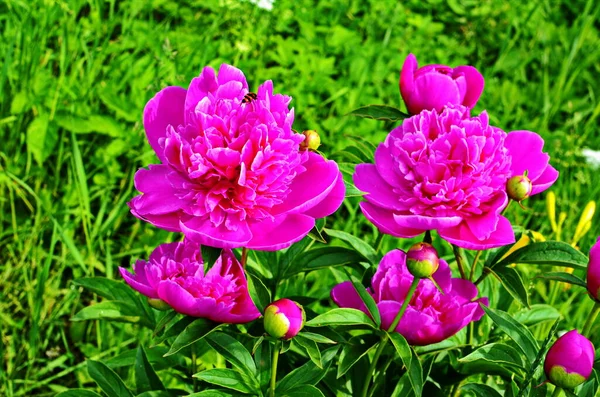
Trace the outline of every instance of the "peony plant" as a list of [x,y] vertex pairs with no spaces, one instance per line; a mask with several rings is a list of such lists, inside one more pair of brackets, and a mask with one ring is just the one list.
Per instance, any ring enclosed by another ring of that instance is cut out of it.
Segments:
[[[88,361],[89,375],[107,395],[119,396],[360,396],[496,396],[595,395],[599,385],[593,367],[594,349],[589,337],[600,309],[598,243],[587,257],[571,244],[561,242],[553,204],[547,207],[556,239],[547,241],[540,233],[523,229],[508,208],[512,200],[521,203],[549,189],[559,176],[539,134],[522,130],[508,132],[491,124],[487,111],[473,111],[484,89],[483,75],[473,66],[429,65],[419,68],[415,56],[409,54],[400,73],[400,92],[409,114],[392,106],[365,106],[350,114],[394,123],[387,137],[372,150],[348,148],[364,158],[318,152],[329,145],[313,128],[296,133],[291,97],[275,92],[272,81],[262,82],[253,93],[242,71],[224,63],[217,71],[207,66],[186,88],[167,86],[148,101],[143,113],[144,132],[159,161],[137,171],[134,181],[139,194],[128,203],[134,217],[172,233],[172,238],[154,248],[147,260],[136,260],[131,271],[119,268],[124,282],[99,278],[76,280],[105,299],[83,309],[74,319],[128,322],[153,332],[140,334],[140,345],[116,361],[133,365],[133,382],[112,362]],[[580,335],[570,319],[561,319],[554,308],[560,282],[576,286],[566,294],[588,290],[590,313]],[[551,285],[550,304],[531,313],[526,278],[538,266],[548,266],[539,276]],[[63,397],[96,394],[88,389],[62,392]],[[563,268],[587,269],[587,281]],[[364,215],[358,227],[349,211]],[[511,306],[523,309],[514,316],[508,313]],[[559,331],[570,329],[550,346]]]

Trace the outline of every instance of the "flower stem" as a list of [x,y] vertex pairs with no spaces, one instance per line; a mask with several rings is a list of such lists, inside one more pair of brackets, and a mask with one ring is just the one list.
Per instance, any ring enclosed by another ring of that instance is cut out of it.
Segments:
[[479,250],[481,251],[478,251],[473,261],[471,268],[469,280],[472,281],[473,281],[474,276],[477,263],[483,251]]
[[480,283],[489,275],[491,271],[486,267],[485,266],[481,275],[474,283],[476,286]]
[[[192,375],[196,373],[197,371],[197,356],[196,351],[195,344],[191,344],[191,363]],[[198,391],[198,385],[197,378],[193,376],[193,391],[196,392]]]
[[386,333],[381,339],[381,340],[369,367],[361,395],[363,397],[367,397],[368,395],[370,383],[377,365],[377,363],[387,343],[388,338]]
[[561,393],[562,392],[562,388],[558,387],[555,387],[554,391],[551,397],[558,397]]
[[583,328],[582,334],[587,337],[590,337],[589,333],[596,318],[600,312],[600,303],[596,302]]
[[248,254],[248,249],[244,247],[242,249],[241,264],[243,269],[244,267],[244,270],[246,265]]
[[464,263],[462,255],[462,249],[456,245],[452,244],[452,246],[454,254],[460,274],[462,279],[467,279],[466,274],[464,268]]
[[269,394],[270,397],[275,397],[276,380],[277,374],[277,370],[279,355],[281,348],[281,341],[278,340],[275,344],[272,356],[271,375]]
[[394,332],[400,321],[417,287],[419,283],[420,279],[415,277],[414,277],[408,292],[400,309],[394,320],[389,328],[386,332]]
[[384,233],[383,233],[379,231],[378,233],[379,233],[375,242],[375,251],[378,252],[380,251],[382,244],[384,236]]

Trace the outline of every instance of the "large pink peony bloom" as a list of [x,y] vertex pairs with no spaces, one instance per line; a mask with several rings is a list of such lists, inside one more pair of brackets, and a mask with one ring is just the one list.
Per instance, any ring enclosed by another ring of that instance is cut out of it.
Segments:
[[205,245],[224,248],[245,247],[253,249],[280,250],[305,237],[314,225],[315,219],[331,215],[341,204],[346,190],[336,162],[326,160],[318,154],[299,149],[304,136],[291,130],[295,112],[289,109],[290,97],[273,93],[272,81],[268,81],[259,86],[256,99],[246,96],[248,88],[243,72],[224,63],[217,74],[209,67],[204,68],[200,76],[192,80],[188,90],[178,87],[166,87],[148,102],[144,111],[144,125],[149,142],[162,163],[137,171],[134,184],[142,194],[134,198],[129,204],[134,215],[166,230],[183,232],[187,238]]
[[461,247],[480,250],[501,246],[514,242],[514,235],[510,222],[500,213],[507,205],[506,182],[511,176],[522,175],[526,170],[533,185],[532,196],[550,187],[558,177],[558,173],[549,163],[549,155],[542,152],[544,141],[539,135],[529,131],[515,131],[508,134],[490,125],[485,112],[476,117],[470,117],[468,108],[461,106],[448,106],[442,112],[426,111],[404,120],[402,125],[393,130],[375,152],[375,164],[358,164],[354,176],[354,182],[359,189],[368,193],[361,207],[365,216],[383,232],[398,237],[413,237],[427,230],[437,230],[441,237]]
[[415,115],[423,110],[431,110],[436,109],[439,113],[447,104],[462,105],[471,108],[476,104],[484,88],[484,78],[478,70],[471,66],[459,66],[454,68],[444,65],[427,65],[418,69],[417,58],[412,54],[408,54],[402,68],[399,84],[402,97],[405,102],[410,113]]
[[589,258],[589,263],[587,269],[587,288],[589,293],[596,301],[600,302],[600,236],[592,247],[590,251]]
[[205,275],[199,245],[193,241],[185,241],[159,245],[151,254],[148,262],[139,259],[134,265],[134,275],[120,267],[120,273],[130,286],[149,298],[162,300],[178,312],[190,316],[206,318],[223,323],[247,323],[259,317],[260,313],[250,298],[246,279],[241,265],[230,250],[224,250],[214,265]]
[[[455,334],[471,322],[479,320],[485,314],[479,303],[489,304],[487,298],[475,299],[478,293],[476,286],[470,281],[451,277],[451,272],[445,260],[440,260],[440,265],[433,278],[444,292],[443,295],[428,278],[421,280],[396,330],[404,336],[411,345],[427,345],[439,342]],[[371,287],[367,290],[373,297],[376,302],[382,321],[381,327],[386,330],[390,327],[401,307],[407,294],[413,279],[406,265],[406,254],[400,250],[393,250],[385,255],[371,281]],[[350,282],[344,282],[334,287],[330,296],[339,307],[358,309],[368,313],[358,294]]]

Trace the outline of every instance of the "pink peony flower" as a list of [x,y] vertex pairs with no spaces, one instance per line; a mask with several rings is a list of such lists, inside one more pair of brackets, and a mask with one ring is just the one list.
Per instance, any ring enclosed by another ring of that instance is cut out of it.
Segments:
[[126,269],[120,267],[120,273],[130,286],[149,298],[162,300],[178,312],[189,316],[200,317],[223,323],[247,323],[259,317],[260,313],[251,300],[248,290],[247,282],[241,265],[230,250],[224,250],[212,268],[205,274],[199,245],[191,241],[185,241],[159,245],[151,254],[148,262],[139,259],[134,265],[134,274],[129,273]]
[[[469,281],[458,278],[451,278],[451,272],[445,260],[440,260],[438,269],[432,277],[444,292],[443,295],[430,279],[421,279],[415,292],[396,330],[406,338],[409,344],[421,346],[439,342],[455,334],[472,321],[477,321],[485,314],[479,303],[489,304],[487,298],[474,300],[478,293],[476,286]],[[406,254],[400,250],[393,250],[385,255],[371,281],[371,288],[367,289],[376,302],[382,321],[381,327],[387,331],[400,309],[414,278],[406,267]],[[369,313],[350,281],[336,285],[331,292],[332,299],[340,307],[357,309]]]
[[272,81],[268,81],[258,87],[257,95],[249,95],[246,79],[239,69],[223,64],[216,76],[213,68],[205,67],[200,76],[192,80],[188,90],[178,87],[167,87],[150,100],[144,109],[144,125],[149,142],[162,163],[137,171],[135,178],[135,186],[142,194],[130,201],[131,212],[137,217],[169,231],[181,231],[188,238],[204,245],[224,248],[245,247],[253,249],[280,250],[305,237],[315,224],[315,219],[330,215],[340,206],[345,194],[343,179],[335,162],[326,160],[317,153],[299,149],[305,136],[292,132],[294,111],[289,109],[290,97],[273,93]]
[[462,105],[470,109],[474,107],[484,89],[484,79],[477,69],[471,66],[460,66],[453,68],[443,65],[429,65],[419,68],[416,57],[409,53],[402,68],[399,85],[402,97],[407,106],[409,113],[416,114],[424,110],[436,110],[440,113],[447,104]]
[[549,381],[556,386],[568,389],[572,389],[585,381],[591,375],[594,363],[595,351],[593,344],[584,336],[578,333],[576,329],[566,333],[556,340],[548,352],[544,364],[544,371]]
[[368,193],[361,207],[365,216],[383,232],[398,237],[414,237],[428,230],[437,230],[441,237],[461,247],[480,250],[501,246],[514,242],[514,235],[510,222],[501,213],[507,205],[506,183],[509,178],[527,172],[533,186],[531,195],[539,193],[551,186],[559,174],[549,163],[549,155],[542,152],[544,141],[539,135],[529,131],[515,131],[508,134],[489,124],[486,111],[476,117],[470,117],[468,108],[461,106],[448,106],[440,114],[435,110],[422,112],[403,121],[402,125],[393,130],[375,152],[375,164],[358,164],[353,178],[357,188]]
[[589,262],[587,270],[587,288],[589,293],[593,299],[600,302],[600,236],[590,251],[589,258]]

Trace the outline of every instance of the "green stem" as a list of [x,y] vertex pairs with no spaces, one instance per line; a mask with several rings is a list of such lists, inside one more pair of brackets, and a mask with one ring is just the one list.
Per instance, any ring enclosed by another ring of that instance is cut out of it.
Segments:
[[281,348],[281,341],[278,340],[275,344],[273,353],[272,357],[271,376],[269,394],[270,397],[275,397],[276,380],[277,376],[277,370],[279,355]]
[[460,274],[462,279],[467,279],[465,270],[464,269],[464,263],[462,255],[462,249],[456,245],[452,244],[452,246],[454,254]]
[[378,252],[380,251],[382,244],[384,236],[384,233],[383,233],[379,231],[378,233],[379,233],[375,242],[375,251]]
[[[191,363],[192,375],[196,373],[197,373],[197,357],[195,344],[191,344]],[[198,392],[198,385],[197,378],[193,376],[193,388],[194,392]]]
[[386,333],[386,335],[382,336],[381,340],[369,367],[361,395],[363,397],[367,397],[368,395],[370,383],[377,365],[377,363],[387,343],[388,338]]
[[483,281],[491,272],[487,267],[484,267],[483,272],[479,278],[473,283],[476,285],[477,285]]
[[408,292],[400,309],[394,320],[391,325],[386,332],[394,332],[400,321],[409,303],[412,298],[417,287],[419,283],[420,279],[416,277],[414,277]]
[[590,337],[589,333],[596,318],[600,312],[600,303],[596,302],[583,328],[582,334],[587,337]]
[[243,269],[244,267],[244,270],[246,265],[248,254],[248,249],[244,247],[242,249],[241,264]]
[[474,277],[475,273],[476,266],[479,259],[483,251],[479,250],[481,251],[478,251],[473,261],[471,269],[470,274],[469,280],[472,281]]
[[558,397],[561,393],[562,392],[562,388],[558,387],[555,387],[554,391],[551,397]]

